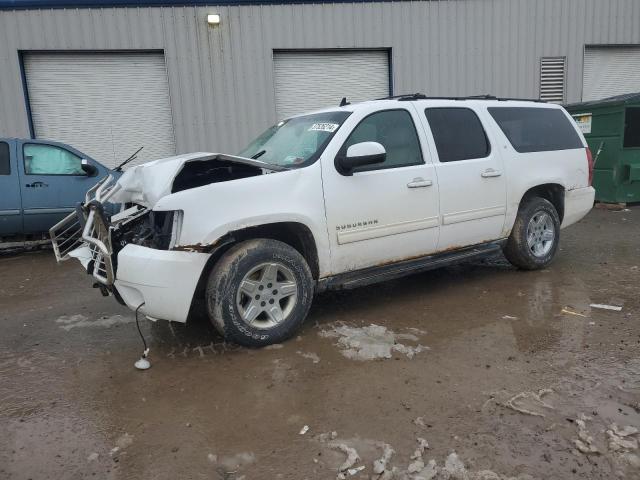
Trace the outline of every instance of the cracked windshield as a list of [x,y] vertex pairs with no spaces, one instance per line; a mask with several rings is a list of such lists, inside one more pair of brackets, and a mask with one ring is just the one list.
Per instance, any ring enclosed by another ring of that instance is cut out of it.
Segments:
[[335,111],[295,117],[282,121],[268,129],[237,155],[244,157],[258,159],[266,163],[283,167],[295,168],[308,165],[317,159],[340,126],[351,112]]

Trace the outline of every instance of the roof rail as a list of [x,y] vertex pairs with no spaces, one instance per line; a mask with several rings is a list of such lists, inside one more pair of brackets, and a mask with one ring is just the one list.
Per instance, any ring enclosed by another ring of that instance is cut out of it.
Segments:
[[420,93],[415,93],[411,94],[406,94],[391,96],[379,99],[380,100],[389,100],[396,99],[399,101],[431,100],[484,100],[507,101],[524,101],[540,103],[546,103],[544,100],[538,99],[515,98],[499,97],[489,94],[465,96],[430,96]]

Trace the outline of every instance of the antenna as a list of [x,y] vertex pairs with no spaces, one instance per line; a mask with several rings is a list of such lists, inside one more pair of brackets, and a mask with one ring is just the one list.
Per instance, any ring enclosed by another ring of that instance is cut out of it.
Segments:
[[119,165],[113,169],[116,171],[121,172],[123,167],[130,162],[136,159],[137,158],[137,154],[145,147],[143,146],[142,146],[128,158]]
[[350,102],[348,102],[346,97],[343,97],[339,105],[341,107],[348,105],[350,105]]

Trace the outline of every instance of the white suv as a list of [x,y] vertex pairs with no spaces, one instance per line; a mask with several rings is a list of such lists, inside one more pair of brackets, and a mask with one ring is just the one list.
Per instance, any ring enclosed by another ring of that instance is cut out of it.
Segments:
[[[128,169],[119,180],[108,179],[89,192],[84,205],[50,231],[58,260],[74,257],[81,260],[105,294],[112,294],[121,302],[151,318],[185,322],[194,309],[205,304],[213,325],[229,340],[253,347],[284,341],[300,327],[308,313],[314,293],[328,289],[351,288],[503,251],[509,262],[526,271],[547,266],[557,251],[561,229],[578,221],[593,207],[592,158],[581,132],[562,107],[544,103],[488,97],[430,98],[418,94],[336,107],[283,120],[262,134],[237,156],[197,152],[156,161]],[[123,204],[119,213],[110,217],[102,207],[105,201]]]

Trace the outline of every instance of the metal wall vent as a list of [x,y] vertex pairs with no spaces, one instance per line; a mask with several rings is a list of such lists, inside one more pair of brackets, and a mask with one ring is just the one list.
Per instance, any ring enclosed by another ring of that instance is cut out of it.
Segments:
[[563,103],[565,100],[565,91],[566,57],[542,57],[540,61],[540,99],[544,101],[555,103]]

